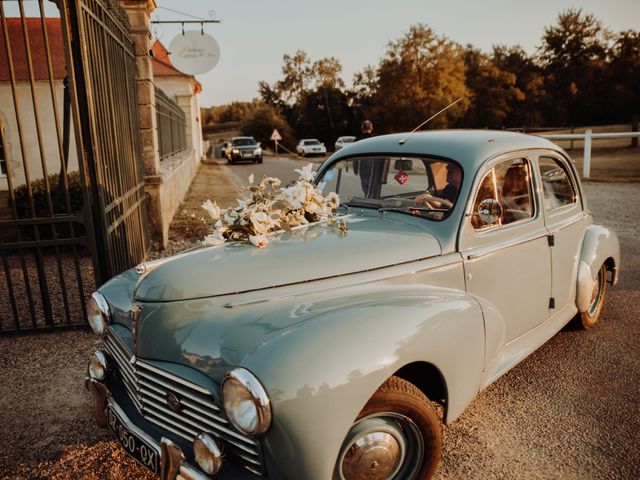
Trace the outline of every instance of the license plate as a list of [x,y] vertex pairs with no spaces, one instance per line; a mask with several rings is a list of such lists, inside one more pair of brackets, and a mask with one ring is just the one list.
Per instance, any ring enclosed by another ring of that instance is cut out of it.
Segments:
[[108,414],[108,420],[109,426],[115,435],[117,440],[125,450],[130,455],[147,468],[157,474],[159,473],[158,462],[158,453],[156,449],[144,441],[136,434],[129,429],[126,426],[110,405],[107,410]]
[[243,157],[248,158],[254,157],[253,156],[253,154],[251,153],[245,153],[244,152]]

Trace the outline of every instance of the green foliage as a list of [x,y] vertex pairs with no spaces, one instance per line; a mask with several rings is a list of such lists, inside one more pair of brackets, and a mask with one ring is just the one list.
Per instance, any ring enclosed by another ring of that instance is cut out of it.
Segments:
[[373,91],[370,115],[378,133],[411,130],[437,111],[445,107],[459,98],[463,98],[462,102],[433,120],[426,128],[446,128],[464,115],[469,103],[470,92],[465,82],[465,66],[462,47],[444,37],[439,37],[429,27],[419,24],[414,26],[400,39],[389,44],[387,51],[376,70],[377,83]]
[[270,137],[275,127],[283,138],[280,142],[287,148],[291,150],[295,148],[295,139],[291,128],[286,121],[278,112],[276,109],[268,105],[263,105],[252,114],[242,125],[242,134],[252,136],[265,147],[272,148],[273,144]]
[[489,55],[470,46],[463,47],[422,24],[413,25],[405,35],[390,43],[379,63],[355,73],[351,88],[346,88],[340,76],[342,69],[339,59],[332,57],[314,61],[302,50],[283,55],[282,78],[273,85],[260,81],[259,90],[263,102],[273,108],[284,118],[297,138],[316,137],[330,146],[338,135],[359,135],[359,122],[365,118],[373,120],[376,134],[411,130],[433,114],[459,98],[464,99],[423,128],[445,128],[453,126],[503,128],[508,127],[581,125],[628,122],[633,115],[640,113],[640,32],[631,30],[613,35],[593,16],[575,8],[559,13],[556,23],[546,28],[538,52],[530,56],[519,46],[496,46]]
[[[15,205],[18,218],[50,218],[52,209],[54,215],[79,213],[83,206],[82,186],[79,172],[75,171],[67,174],[69,198],[69,209],[67,205],[67,201],[65,193],[64,178],[61,183],[59,174],[52,174],[48,176],[50,195],[47,194],[44,177],[30,182],[31,192],[30,197],[26,183],[14,189]],[[59,222],[56,226],[56,238],[71,238],[71,232],[69,224]],[[39,225],[38,230],[40,240],[54,238],[53,230],[50,225]],[[22,240],[36,239],[33,227],[21,227]],[[81,234],[84,228],[80,225],[76,225],[74,232],[76,236]]]
[[469,46],[464,53],[464,60],[466,68],[466,83],[471,93],[471,99],[469,107],[463,120],[463,126],[475,128],[501,128],[509,114],[512,106],[524,100],[525,95],[516,85],[516,74],[503,70],[487,55]]
[[[35,215],[33,215],[28,189],[26,183],[14,189],[15,204],[18,216],[18,218],[39,218],[51,216],[51,207],[54,214],[58,214],[75,213],[80,212],[83,205],[82,188],[79,172],[76,171],[67,173],[67,179],[69,194],[70,212],[67,207],[64,183],[64,177],[61,183],[59,174],[52,174],[48,176],[48,180],[50,192],[50,198],[47,193],[44,178],[37,179],[31,182],[31,192],[35,211]],[[51,197],[51,204],[48,202]]]

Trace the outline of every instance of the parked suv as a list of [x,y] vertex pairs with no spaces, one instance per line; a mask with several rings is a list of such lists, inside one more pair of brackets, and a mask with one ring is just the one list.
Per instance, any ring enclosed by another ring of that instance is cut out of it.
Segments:
[[250,160],[261,164],[263,160],[261,145],[252,137],[242,136],[244,137],[235,137],[232,139],[231,146],[226,149],[226,157],[228,162],[232,164],[240,160]]

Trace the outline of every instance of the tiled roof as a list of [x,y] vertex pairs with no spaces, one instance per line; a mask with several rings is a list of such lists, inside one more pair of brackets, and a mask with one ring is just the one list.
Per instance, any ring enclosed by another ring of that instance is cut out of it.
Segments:
[[[29,46],[31,53],[34,80],[49,80],[49,74],[43,32],[43,23],[41,18],[25,18]],[[30,77],[25,44],[24,31],[21,18],[6,18],[11,57],[15,73],[15,79],[19,81],[28,81]],[[65,52],[62,34],[62,26],[59,18],[46,18],[45,22],[52,67],[52,74],[54,79],[64,79],[66,75],[66,63]],[[10,75],[3,31],[0,37],[0,81],[10,81]]]
[[184,73],[177,69],[170,61],[170,54],[164,45],[160,41],[156,39],[152,46],[152,53],[153,51],[152,62],[154,77],[169,76],[180,76],[193,79],[195,83],[195,93],[199,93],[202,89],[201,84],[197,81],[193,75]]
[[155,40],[152,46],[152,50],[153,54],[152,58],[153,72],[154,76],[175,76],[192,77],[192,75],[186,74],[180,71],[171,64],[169,52],[163,44],[159,40]]

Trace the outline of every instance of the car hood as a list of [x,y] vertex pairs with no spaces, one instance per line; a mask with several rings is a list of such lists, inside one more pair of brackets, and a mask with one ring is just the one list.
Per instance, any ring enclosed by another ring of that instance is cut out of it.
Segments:
[[184,254],[146,264],[146,271],[138,283],[135,293],[136,301],[167,302],[226,295],[301,283],[381,268],[440,255],[441,247],[436,238],[426,230],[428,222],[423,220],[424,226],[411,222],[412,216],[403,222],[403,215],[386,213],[385,217],[378,216],[366,217],[350,216],[345,218],[348,228],[345,234],[335,226],[319,223],[288,233],[279,233],[271,236],[269,244],[263,248],[258,248],[247,242],[235,242],[216,247],[201,248]]

